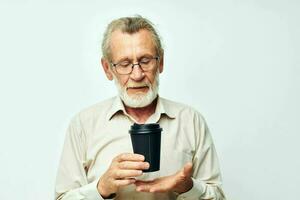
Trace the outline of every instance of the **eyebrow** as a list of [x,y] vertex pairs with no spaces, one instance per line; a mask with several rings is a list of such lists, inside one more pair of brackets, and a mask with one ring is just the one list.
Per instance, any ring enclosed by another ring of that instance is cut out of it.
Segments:
[[128,57],[123,57],[125,58],[122,58],[115,63],[119,63],[125,61],[131,61],[133,60]]
[[[123,58],[122,58],[115,63],[119,63],[125,61],[131,61],[131,63],[133,59],[132,59],[127,56]],[[138,61],[145,57],[153,57],[153,55],[148,53],[144,54],[140,56],[137,57],[137,59]]]

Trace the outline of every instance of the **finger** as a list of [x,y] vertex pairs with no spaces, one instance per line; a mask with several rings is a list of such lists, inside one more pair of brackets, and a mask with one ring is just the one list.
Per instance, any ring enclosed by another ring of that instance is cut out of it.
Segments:
[[149,185],[153,185],[155,181],[154,180],[150,181],[148,181],[136,180],[135,184],[136,186]]
[[187,162],[189,163],[186,163],[183,169],[183,175],[186,177],[191,177],[193,172],[193,164],[191,162]]
[[116,157],[116,161],[118,162],[127,161],[144,161],[145,157],[143,155],[130,153],[125,153],[121,154]]
[[152,186],[151,186],[149,190],[149,192],[153,193],[156,192],[154,193],[163,192],[168,192],[169,191],[167,186],[165,185],[160,184]]
[[119,187],[121,186],[125,186],[135,183],[136,180],[133,178],[128,178],[130,179],[115,180],[115,185]]
[[146,184],[144,185],[140,185],[136,187],[136,191],[141,192],[150,192],[151,186],[152,185],[148,185]]
[[142,170],[116,170],[113,175],[113,178],[116,179],[120,179],[127,178],[136,177],[142,175]]
[[159,178],[151,181],[137,181],[134,183],[136,186],[136,191],[143,192],[166,192],[170,190],[172,185],[170,181],[172,181],[173,180],[165,181],[168,179],[166,179],[167,177],[163,178]]
[[167,190],[167,186],[160,182],[150,181],[152,182],[141,182],[135,183],[136,187],[136,191],[145,192],[166,192]]
[[119,162],[118,166],[119,166],[120,169],[129,169],[144,170],[148,169],[150,165],[149,164],[148,162],[142,162],[126,161],[122,161],[124,162]]

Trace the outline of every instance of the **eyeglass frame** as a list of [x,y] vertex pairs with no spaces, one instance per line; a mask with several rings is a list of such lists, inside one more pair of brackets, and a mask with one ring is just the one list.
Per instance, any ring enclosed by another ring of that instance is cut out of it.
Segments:
[[[142,69],[140,62],[141,64],[141,61],[136,62],[138,63],[131,63],[131,71],[129,73],[123,74],[120,73],[116,70],[117,73],[121,75],[127,75],[131,74],[135,65],[137,65],[144,71],[143,67]],[[117,62],[119,63],[113,63],[111,60],[110,64],[116,69],[117,65],[121,63],[122,62],[124,61]],[[155,59],[157,61],[159,61],[160,57],[159,56],[155,56],[149,59],[152,59],[150,60]]]

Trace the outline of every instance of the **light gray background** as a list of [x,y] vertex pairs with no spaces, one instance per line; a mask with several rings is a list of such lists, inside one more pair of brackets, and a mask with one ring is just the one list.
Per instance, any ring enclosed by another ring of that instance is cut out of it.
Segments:
[[53,199],[55,177],[66,128],[72,116],[83,108],[116,94],[115,88],[112,82],[107,81],[99,64],[101,36],[107,23],[114,18],[140,13],[154,22],[162,36],[165,47],[165,70],[161,77],[160,94],[165,97],[191,105],[199,110],[205,117],[211,130],[220,160],[224,181],[224,189],[230,199],[242,200],[295,199],[299,197],[299,144],[299,119],[300,83],[299,52],[300,41],[299,14],[300,6],[299,1],[246,0],[218,1],[115,1],[62,1],[39,0],[9,1],[0,0],[0,125],[1,131],[0,150],[1,162],[0,199],[20,200]]

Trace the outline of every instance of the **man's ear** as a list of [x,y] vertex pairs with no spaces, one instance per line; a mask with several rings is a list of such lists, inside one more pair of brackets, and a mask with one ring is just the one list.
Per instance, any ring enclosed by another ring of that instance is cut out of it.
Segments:
[[110,66],[110,64],[108,60],[104,58],[101,58],[101,62],[102,66],[107,78],[110,80],[113,80],[113,77],[112,72]]
[[162,55],[161,58],[159,60],[159,72],[162,73],[163,72],[164,62],[164,58]]

